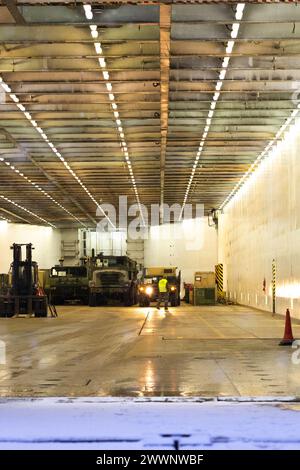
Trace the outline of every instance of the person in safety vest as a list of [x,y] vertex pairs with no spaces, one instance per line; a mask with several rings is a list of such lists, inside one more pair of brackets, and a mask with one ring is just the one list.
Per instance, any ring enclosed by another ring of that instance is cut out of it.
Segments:
[[164,276],[159,280],[158,285],[158,297],[157,308],[159,311],[161,302],[165,303],[164,304],[164,307],[167,312],[168,308],[169,294],[168,282],[167,278]]

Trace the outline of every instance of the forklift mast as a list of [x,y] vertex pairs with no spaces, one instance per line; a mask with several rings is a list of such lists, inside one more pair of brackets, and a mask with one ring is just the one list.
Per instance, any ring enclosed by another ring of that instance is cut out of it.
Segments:
[[[33,295],[36,293],[37,283],[37,263],[32,261],[32,251],[33,247],[31,243],[27,244],[16,244],[15,242],[11,248],[13,251],[12,274],[12,288],[11,290],[13,295]],[[22,248],[24,245],[26,248],[26,257],[24,261],[22,258]]]
[[[12,278],[12,284],[8,292],[0,295],[0,317],[10,317],[24,315],[39,317],[47,317],[48,307],[47,298],[43,290],[38,285],[38,266],[36,262],[32,261],[32,251],[33,247],[31,243],[27,244],[19,244],[15,243],[10,247],[13,251],[13,260],[11,264]],[[25,259],[22,258],[22,249],[25,245],[26,251]]]

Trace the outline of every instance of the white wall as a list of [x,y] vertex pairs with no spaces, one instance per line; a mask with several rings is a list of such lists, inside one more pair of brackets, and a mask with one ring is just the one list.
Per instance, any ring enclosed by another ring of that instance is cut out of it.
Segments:
[[[125,231],[121,231],[103,232],[95,230],[87,230],[86,234],[87,256],[91,256],[92,250],[93,249],[95,250],[95,254],[99,254],[101,252],[105,255],[125,256],[127,247],[126,239],[127,235]],[[81,230],[80,233],[81,245],[82,243],[84,230]],[[81,246],[80,252],[80,256],[84,255],[83,254]]]
[[[219,261],[224,263],[225,273],[225,289],[238,302],[271,311],[272,307],[271,285],[272,277],[272,259],[275,259],[277,267],[277,302],[276,312],[283,313],[289,307],[293,316],[300,319],[300,163],[300,138],[298,125],[289,136],[286,142],[270,157],[266,159],[234,198],[225,206],[224,213],[219,222]],[[263,281],[265,277],[267,286],[265,295],[263,291]]]
[[129,257],[137,262],[140,266],[144,266],[144,241],[143,239],[139,239],[135,240],[136,239],[131,239],[129,235],[127,235],[127,247],[126,252]]
[[61,230],[61,239],[62,243],[61,244],[60,257],[64,257],[64,266],[74,266],[79,265],[80,261],[80,256],[82,256],[80,253],[80,234],[78,228],[66,228]]
[[20,224],[12,224],[4,222],[0,222],[0,246],[1,250],[0,261],[0,273],[7,273],[12,261],[12,250],[10,250],[10,246],[14,243],[32,243],[35,249],[33,252],[33,260],[38,262],[39,268],[42,269],[49,268],[55,264],[56,264],[60,256],[61,241],[60,238],[60,232],[49,227]]
[[194,220],[176,224],[167,224],[151,228],[148,239],[144,241],[145,251],[145,267],[166,266],[175,266],[181,269],[182,273],[182,280],[185,282],[193,282],[195,271],[214,271],[217,260],[217,233],[215,227],[208,227],[208,222],[206,216],[202,219]]

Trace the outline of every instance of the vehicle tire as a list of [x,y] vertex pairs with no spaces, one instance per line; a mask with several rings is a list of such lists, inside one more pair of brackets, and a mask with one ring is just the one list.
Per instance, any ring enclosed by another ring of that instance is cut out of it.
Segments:
[[173,293],[170,297],[170,303],[172,307],[176,307],[178,304],[176,295],[173,295]]
[[126,294],[124,294],[124,306],[128,307],[133,305],[134,299],[134,295],[132,286]]
[[88,305],[91,307],[95,307],[96,305],[96,295],[92,293],[90,293],[89,296],[89,300]]
[[150,303],[149,299],[145,297],[144,298],[140,298],[139,302],[139,306],[142,307],[149,307]]

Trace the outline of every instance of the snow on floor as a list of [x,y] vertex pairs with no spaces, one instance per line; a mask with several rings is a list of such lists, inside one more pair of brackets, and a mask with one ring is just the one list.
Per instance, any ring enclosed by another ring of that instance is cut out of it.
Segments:
[[127,449],[145,449],[149,450],[174,449],[174,441],[179,441],[179,448],[204,450],[217,449],[300,449],[299,419],[300,403],[267,401],[261,402],[251,402],[227,399],[223,401],[213,400],[203,401],[195,399],[187,400],[165,399],[141,400],[137,399],[57,398],[43,398],[39,399],[0,399],[0,449]]

